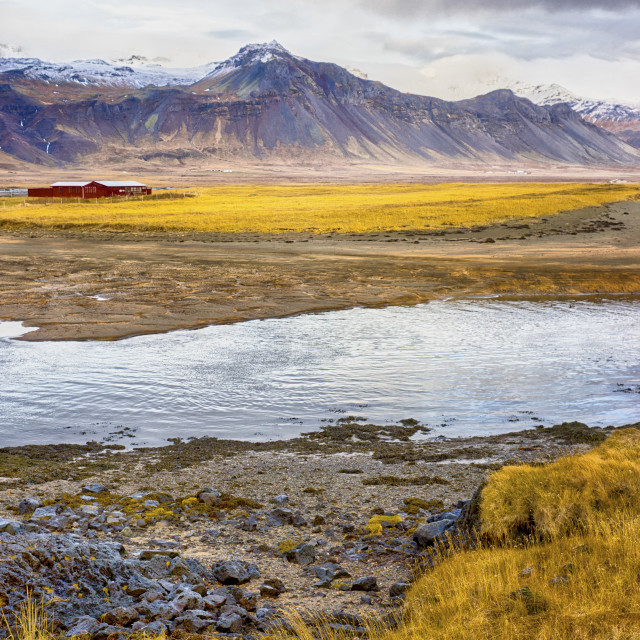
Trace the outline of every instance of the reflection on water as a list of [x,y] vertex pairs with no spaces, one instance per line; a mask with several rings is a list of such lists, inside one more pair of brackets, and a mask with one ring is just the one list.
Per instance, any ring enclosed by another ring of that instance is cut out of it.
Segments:
[[640,327],[637,303],[619,300],[596,303],[588,300],[547,302],[482,300],[437,302],[410,308],[362,309],[252,322],[132,338],[117,342],[24,342],[0,339],[0,440],[4,445],[49,442],[83,442],[117,432],[112,438],[129,443],[164,443],[168,437],[209,435],[247,439],[288,438],[346,414],[359,415],[378,422],[413,417],[435,428],[431,435],[483,434],[508,431],[568,420],[582,420],[594,425],[623,424],[640,420]]

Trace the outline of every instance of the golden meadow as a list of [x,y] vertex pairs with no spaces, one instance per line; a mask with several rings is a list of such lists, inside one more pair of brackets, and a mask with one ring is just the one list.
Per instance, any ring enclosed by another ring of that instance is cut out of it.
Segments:
[[399,184],[389,185],[243,185],[213,187],[186,192],[163,192],[158,196],[134,199],[106,199],[95,201],[20,199],[3,199],[0,205],[0,228],[97,229],[141,232],[150,231],[240,233],[247,232],[277,234],[302,232],[319,233],[364,233],[392,230],[433,230],[448,226],[463,227],[492,224],[511,219],[534,218],[606,203],[640,198],[640,185],[620,184],[533,183],[489,184],[455,183],[432,185]]

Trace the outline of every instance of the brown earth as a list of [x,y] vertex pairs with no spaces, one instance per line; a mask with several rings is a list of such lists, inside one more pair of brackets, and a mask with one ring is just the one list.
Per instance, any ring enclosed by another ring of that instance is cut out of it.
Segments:
[[247,320],[365,306],[408,305],[449,297],[500,295],[553,295],[591,293],[631,293],[640,292],[640,203],[627,202],[576,211],[537,220],[516,221],[485,228],[395,232],[360,235],[332,235],[175,234],[51,231],[4,232],[0,237],[0,320],[19,320],[39,329],[24,336],[25,340],[117,339],[133,335]]

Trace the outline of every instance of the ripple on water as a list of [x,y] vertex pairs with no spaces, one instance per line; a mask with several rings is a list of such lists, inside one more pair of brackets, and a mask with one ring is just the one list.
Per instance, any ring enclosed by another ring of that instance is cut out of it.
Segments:
[[[594,425],[622,424],[639,420],[640,330],[638,303],[621,299],[597,302],[586,298],[572,301],[487,300],[434,302],[423,306],[352,310],[250,322],[132,338],[117,342],[40,342],[0,341],[0,438],[9,445],[31,442],[84,442],[123,425],[136,429],[138,442],[163,443],[168,438],[208,435],[258,440],[293,436],[350,413],[379,422],[414,417],[433,427],[435,435],[483,434],[510,431],[569,420],[582,420]],[[24,330],[20,323],[0,323],[0,336]]]

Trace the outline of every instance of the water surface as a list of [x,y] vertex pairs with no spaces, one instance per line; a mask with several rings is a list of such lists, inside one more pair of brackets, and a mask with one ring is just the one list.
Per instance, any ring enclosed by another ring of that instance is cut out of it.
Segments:
[[[127,444],[162,444],[169,437],[211,436],[259,440],[291,437],[345,415],[358,415],[380,423],[413,417],[433,427],[432,437],[495,433],[578,419],[592,425],[624,424],[640,420],[640,304],[624,299],[602,301],[584,300],[543,302],[482,300],[437,302],[413,307],[352,310],[257,321],[126,339],[118,342],[23,342],[0,337],[0,440],[4,446],[28,443],[77,442],[107,438]],[[16,323],[0,323],[9,335],[16,333]]]

